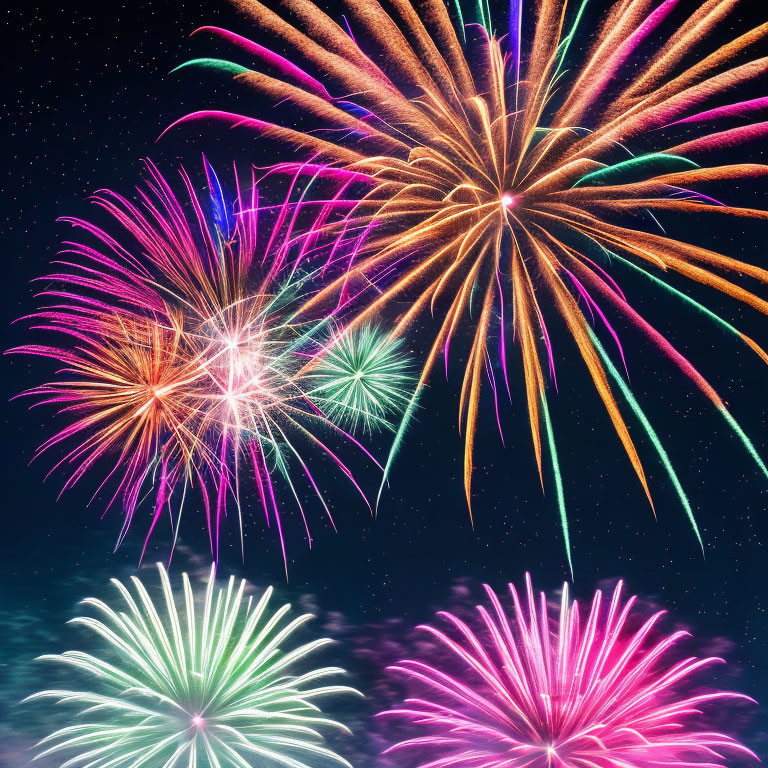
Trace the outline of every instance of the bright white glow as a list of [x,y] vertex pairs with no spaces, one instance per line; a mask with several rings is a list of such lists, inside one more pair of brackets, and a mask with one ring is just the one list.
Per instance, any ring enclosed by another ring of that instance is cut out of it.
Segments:
[[506,192],[501,196],[501,203],[502,207],[507,208],[514,206],[516,202],[515,196],[510,193]]
[[202,727],[205,723],[205,722],[204,718],[198,715],[197,715],[192,718],[192,724],[196,726],[197,727]]

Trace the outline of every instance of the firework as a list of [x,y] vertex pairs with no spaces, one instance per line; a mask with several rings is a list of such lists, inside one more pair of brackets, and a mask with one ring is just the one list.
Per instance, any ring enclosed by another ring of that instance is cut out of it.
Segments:
[[163,600],[156,604],[140,580],[132,576],[134,593],[120,581],[112,580],[124,603],[118,610],[93,597],[83,601],[98,612],[101,618],[77,618],[72,621],[96,635],[106,651],[100,656],[74,651],[40,657],[76,671],[90,685],[84,690],[47,690],[31,696],[27,700],[53,699],[76,708],[76,722],[55,732],[41,742],[42,755],[68,753],[68,765],[123,768],[147,765],[244,768],[255,763],[301,768],[324,760],[349,766],[348,762],[322,744],[321,733],[328,729],[348,730],[341,724],[322,716],[316,700],[337,694],[358,693],[349,687],[317,682],[344,672],[334,667],[296,671],[308,657],[331,640],[319,639],[296,645],[292,637],[312,616],[308,614],[289,619],[290,604],[272,612],[268,609],[272,587],[257,600],[245,594],[246,582],[230,578],[226,586],[216,586],[214,567],[203,594],[195,594],[186,573],[182,574],[182,590],[174,592],[164,568],[159,566]]
[[[721,203],[700,189],[714,182],[766,177],[767,166],[746,163],[701,165],[713,154],[766,136],[768,122],[754,122],[768,106],[765,97],[724,105],[735,85],[755,82],[766,73],[766,59],[750,59],[768,33],[765,23],[704,54],[701,43],[725,24],[734,2],[719,0],[693,4],[667,37],[674,0],[657,4],[636,0],[615,3],[594,34],[585,17],[585,3],[549,0],[536,4],[532,38],[522,40],[523,2],[511,0],[508,31],[495,35],[488,3],[477,2],[481,25],[461,25],[458,34],[442,0],[416,4],[347,1],[344,29],[309,0],[285,0],[285,18],[256,0],[237,0],[236,4],[282,47],[301,53],[302,68],[266,47],[219,28],[204,28],[270,68],[271,76],[230,62],[206,59],[189,63],[221,69],[266,97],[295,105],[313,123],[308,131],[223,112],[197,112],[181,120],[208,118],[250,128],[335,164],[334,173],[356,173],[369,179],[345,225],[370,229],[359,256],[307,302],[306,311],[336,302],[353,313],[352,327],[387,312],[400,313],[393,330],[396,335],[418,325],[421,337],[427,312],[437,319],[420,376],[385,469],[385,479],[427,379],[441,354],[445,359],[460,326],[469,330],[459,411],[465,442],[464,481],[470,504],[472,457],[481,388],[487,378],[496,399],[509,388],[510,349],[514,341],[519,350],[533,449],[541,477],[547,451],[553,470],[566,545],[570,553],[559,466],[547,398],[548,383],[555,383],[555,357],[550,325],[566,327],[651,504],[645,470],[614,392],[618,390],[658,454],[699,536],[690,506],[666,453],[623,377],[624,353],[614,323],[634,326],[713,403],[767,476],[768,470],[718,394],[687,359],[633,307],[611,274],[627,266],[653,286],[679,297],[736,336],[768,363],[765,350],[730,324],[680,292],[667,279],[675,274],[713,288],[765,314],[768,303],[730,278],[768,282],[766,270],[664,234],[655,214],[666,212],[765,219],[768,213]],[[589,53],[578,62],[577,51],[589,40]],[[622,362],[611,363],[606,342]]]
[[328,343],[327,349],[318,356],[316,364],[305,374],[310,383],[309,394],[322,410],[334,421],[355,430],[361,425],[368,431],[384,427],[391,428],[389,418],[400,414],[407,405],[414,382],[409,374],[410,360],[403,352],[401,339],[392,338],[381,329],[373,326],[363,326],[347,333],[340,332]]
[[205,163],[211,206],[204,206],[186,173],[181,174],[189,201],[186,209],[154,166],[148,163],[149,181],[137,204],[111,191],[101,191],[93,200],[111,216],[113,227],[103,229],[82,220],[67,220],[93,237],[95,245],[68,242],[60,271],[46,278],[52,285],[41,294],[54,302],[32,316],[38,330],[58,333],[59,345],[28,345],[12,351],[51,358],[63,364],[56,379],[28,392],[71,417],[70,423],[43,444],[39,453],[70,442],[64,457],[55,465],[71,468],[64,487],[69,488],[97,464],[106,468],[99,491],[113,483],[109,507],[119,498],[126,518],[119,541],[123,539],[142,499],[154,493],[154,507],[146,539],[167,512],[175,541],[187,488],[201,490],[214,554],[218,555],[221,521],[232,498],[240,511],[241,464],[249,463],[268,525],[275,525],[285,554],[282,525],[273,478],[281,478],[304,518],[301,483],[329,509],[311,473],[308,453],[321,454],[351,479],[351,473],[327,441],[329,433],[359,448],[359,444],[326,419],[300,386],[300,374],[327,335],[327,321],[309,323],[296,320],[291,305],[302,300],[309,276],[296,273],[305,254],[327,248],[347,254],[345,241],[324,239],[317,230],[331,215],[326,205],[313,214],[288,196],[281,206],[260,205],[256,183],[229,203],[212,168]]
[[543,592],[537,602],[528,576],[526,580],[527,608],[513,586],[509,585],[515,613],[509,618],[495,593],[486,586],[490,609],[478,605],[480,633],[449,612],[440,613],[454,631],[448,633],[430,626],[421,627],[437,641],[440,661],[434,666],[427,661],[408,659],[391,668],[419,689],[418,696],[383,714],[408,724],[418,734],[393,746],[387,751],[413,755],[414,765],[438,767],[457,765],[491,768],[526,766],[600,768],[648,768],[666,765],[725,766],[725,754],[753,754],[730,736],[705,730],[701,725],[701,709],[746,696],[729,692],[690,693],[690,678],[720,658],[676,658],[676,647],[688,633],[681,631],[655,639],[660,611],[639,624],[632,612],[635,597],[622,601],[622,583],[618,584],[608,604],[597,590],[586,618],[564,588],[558,616],[553,617]]

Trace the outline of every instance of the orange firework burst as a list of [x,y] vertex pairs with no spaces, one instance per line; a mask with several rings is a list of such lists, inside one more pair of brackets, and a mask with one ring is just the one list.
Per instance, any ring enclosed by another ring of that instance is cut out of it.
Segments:
[[650,502],[650,492],[641,460],[615,396],[618,390],[654,445],[695,527],[691,509],[659,440],[588,320],[590,313],[623,355],[610,315],[633,324],[707,396],[737,433],[765,473],[766,468],[714,389],[676,349],[630,305],[608,271],[614,260],[687,301],[742,339],[766,362],[764,349],[655,274],[676,273],[715,289],[766,314],[768,303],[729,278],[747,276],[768,283],[766,270],[653,231],[659,211],[766,219],[767,212],[728,206],[700,191],[701,184],[768,175],[768,166],[742,163],[701,167],[709,153],[743,144],[768,134],[768,122],[754,122],[768,107],[765,97],[723,104],[736,84],[749,85],[768,72],[768,58],[750,59],[768,34],[766,23],[718,47],[702,43],[728,16],[736,0],[706,0],[684,16],[677,0],[620,0],[601,22],[580,65],[573,61],[585,24],[585,1],[572,9],[566,0],[541,0],[536,4],[532,38],[523,45],[522,2],[511,0],[508,36],[494,36],[485,4],[480,3],[484,25],[457,33],[442,0],[394,0],[385,7],[376,0],[348,0],[349,29],[345,30],[309,0],[282,0],[285,16],[254,0],[236,2],[266,32],[296,51],[306,70],[253,42],[223,30],[207,29],[247,51],[279,75],[271,76],[229,63],[202,59],[201,64],[223,68],[262,94],[295,104],[314,120],[309,133],[226,112],[200,112],[182,119],[209,117],[251,127],[331,162],[346,172],[366,174],[371,184],[348,219],[357,226],[372,226],[362,256],[307,302],[306,311],[330,301],[355,309],[354,326],[402,300],[410,304],[395,326],[400,334],[427,310],[439,319],[412,405],[460,324],[469,322],[473,334],[461,389],[459,421],[465,435],[464,485],[469,503],[476,419],[485,372],[496,394],[488,338],[498,337],[498,362],[506,382],[509,328],[519,349],[533,446],[541,476],[543,432],[547,437],[567,543],[561,484],[546,398],[546,381],[555,371],[547,322],[556,317],[568,330]]
[[65,365],[57,380],[30,390],[28,394],[39,397],[41,403],[52,403],[77,417],[72,423],[43,443],[38,450],[37,455],[79,434],[86,436],[55,465],[72,464],[76,467],[64,484],[64,489],[72,486],[96,461],[111,456],[116,458],[107,478],[120,474],[116,495],[124,491],[126,516],[121,539],[127,530],[138,502],[141,489],[158,466],[162,468],[158,498],[162,498],[177,476],[195,466],[201,467],[207,457],[199,440],[199,403],[194,395],[194,382],[200,379],[199,367],[185,352],[181,327],[162,326],[155,322],[137,317],[102,317],[102,338],[82,335],[76,349],[28,345],[22,351],[58,360]]

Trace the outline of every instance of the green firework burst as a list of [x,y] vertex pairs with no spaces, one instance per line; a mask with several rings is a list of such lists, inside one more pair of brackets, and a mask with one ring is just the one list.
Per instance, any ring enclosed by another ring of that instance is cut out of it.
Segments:
[[100,619],[81,617],[72,620],[97,635],[105,645],[102,657],[76,651],[42,657],[75,669],[90,682],[85,690],[45,690],[26,700],[53,699],[77,707],[77,715],[70,724],[42,740],[43,755],[67,753],[65,765],[98,768],[250,768],[255,765],[306,768],[328,763],[349,766],[347,761],[323,744],[322,730],[347,728],[323,716],[314,700],[338,693],[358,693],[347,686],[316,684],[321,680],[344,672],[340,668],[329,667],[294,673],[295,666],[330,640],[321,638],[290,648],[290,637],[313,616],[308,614],[285,620],[290,604],[269,612],[270,588],[257,600],[245,595],[246,581],[237,585],[233,576],[224,587],[215,584],[215,566],[203,594],[196,598],[186,573],[182,575],[182,594],[175,594],[163,566],[159,566],[163,600],[155,604],[143,584],[133,576],[134,595],[122,582],[112,580],[124,603],[117,610],[92,597],[83,602],[100,613]]
[[309,395],[330,419],[353,430],[362,427],[369,432],[383,427],[390,428],[390,419],[399,415],[407,405],[414,385],[409,358],[403,348],[402,340],[392,337],[376,326],[367,325],[347,332],[341,332],[321,355],[317,363],[307,375],[312,383]]

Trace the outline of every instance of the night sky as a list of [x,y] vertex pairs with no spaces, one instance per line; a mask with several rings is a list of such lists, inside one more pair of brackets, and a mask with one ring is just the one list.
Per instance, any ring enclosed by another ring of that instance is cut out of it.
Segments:
[[[105,186],[127,194],[140,181],[142,157],[150,157],[170,176],[180,161],[197,173],[202,151],[218,166],[273,163],[280,155],[247,132],[188,127],[155,141],[168,123],[194,109],[217,107],[264,115],[254,97],[218,76],[190,69],[169,73],[186,59],[218,53],[212,40],[189,35],[202,24],[215,24],[258,39],[258,31],[221,1],[139,0],[130,3],[69,1],[56,8],[30,1],[5,4],[3,36],[8,58],[2,90],[4,178],[0,215],[4,272],[0,324],[3,350],[28,341],[26,327],[13,321],[35,309],[33,278],[43,275],[69,229],[57,216],[94,216],[87,195]],[[763,702],[741,734],[750,747],[768,759],[768,494],[764,477],[704,397],[630,329],[622,329],[632,387],[663,440],[691,500],[706,545],[704,558],[663,469],[638,435],[658,515],[655,519],[582,365],[562,338],[557,391],[550,396],[567,496],[575,572],[575,594],[587,600],[596,586],[624,579],[632,591],[672,612],[668,627],[686,625],[704,645],[715,643],[735,673],[727,683]],[[552,486],[541,496],[520,387],[513,391],[514,406],[503,405],[506,446],[501,446],[490,398],[483,402],[477,439],[473,530],[468,517],[461,478],[463,441],[456,429],[460,372],[456,366],[448,382],[435,376],[398,460],[375,521],[345,483],[332,490],[339,533],[333,533],[316,507],[309,510],[315,541],[309,551],[296,519],[289,523],[289,584],[285,583],[279,546],[256,508],[245,508],[245,557],[243,562],[235,519],[228,519],[219,567],[260,585],[275,583],[286,596],[306,596],[359,631],[396,616],[408,627],[430,618],[436,607],[449,607],[457,585],[519,583],[528,570],[538,587],[552,591],[569,578]],[[27,765],[27,748],[40,733],[15,703],[41,684],[33,656],[70,647],[78,638],[63,623],[77,612],[77,601],[88,595],[108,596],[107,580],[135,572],[148,517],[139,518],[124,547],[112,551],[122,522],[116,509],[103,518],[99,498],[87,506],[96,485],[92,477],[57,500],[63,476],[44,477],[53,462],[47,457],[28,465],[37,445],[52,433],[55,416],[10,398],[49,375],[51,367],[8,356],[2,361],[2,529],[0,547],[0,765]],[[621,272],[622,284],[634,306],[674,342],[715,386],[764,457],[768,455],[765,366],[743,346],[696,313]],[[766,223],[721,220],[663,220],[670,233],[761,266],[768,264]],[[768,343],[767,319],[698,287],[689,292],[764,345]],[[190,504],[172,571],[201,566],[208,557],[203,519]],[[720,195],[738,205],[767,206],[766,190],[743,184]],[[755,0],[728,27],[729,36],[766,18]],[[168,558],[168,530],[154,536],[146,562]],[[750,145],[750,162],[768,162],[766,146]],[[361,468],[365,489],[375,497],[376,472]],[[371,445],[378,457],[386,456],[386,439],[376,438]],[[341,644],[335,655],[354,669]]]

